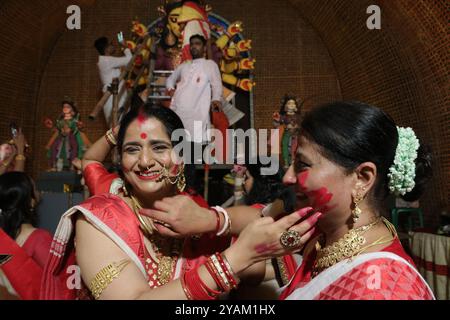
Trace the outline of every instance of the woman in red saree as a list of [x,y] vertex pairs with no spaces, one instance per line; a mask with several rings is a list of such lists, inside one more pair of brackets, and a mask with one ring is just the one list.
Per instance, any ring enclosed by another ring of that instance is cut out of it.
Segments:
[[[300,217],[298,212],[272,225],[266,222],[274,221],[269,218],[249,227],[247,235],[243,234],[231,248],[226,249],[229,244],[229,230],[231,226],[227,214],[200,207],[205,203],[198,204],[183,192],[184,188],[183,164],[175,154],[174,147],[179,143],[171,140],[176,129],[183,129],[182,122],[174,112],[164,107],[147,105],[131,111],[123,117],[117,139],[121,165],[121,177],[124,187],[116,194],[109,193],[98,195],[71,209],[62,216],[52,244],[50,258],[46,266],[43,282],[42,299],[74,299],[78,298],[113,299],[183,299],[200,297],[213,298],[235,285],[249,266],[266,258],[268,254],[285,251],[278,240],[282,232],[296,223]],[[163,205],[163,200],[180,202],[183,209],[192,212],[205,212],[213,217],[213,233],[220,236],[207,234],[197,237],[194,233],[187,237],[164,237],[160,230],[170,230],[170,226],[139,215],[140,208],[155,209]],[[297,227],[304,241],[312,235],[311,223],[305,222]],[[205,296],[203,291],[194,286],[199,284],[209,288],[211,295]],[[242,252],[253,253],[241,261]],[[232,266],[233,275],[225,260]],[[213,260],[214,266],[206,264]]]
[[34,209],[37,203],[37,198],[33,182],[27,175],[21,172],[10,172],[0,176],[0,254],[4,257],[0,263],[0,300],[7,299],[20,299],[27,300],[39,298],[43,269],[48,257],[52,237],[47,231],[35,228],[37,217]]
[[[315,299],[373,299],[400,300],[434,299],[433,293],[403,249],[393,226],[382,216],[388,212],[384,202],[390,192],[412,201],[420,196],[431,173],[430,156],[420,144],[411,128],[398,128],[388,115],[378,108],[360,102],[336,102],[317,107],[306,115],[301,124],[299,144],[295,160],[282,180],[287,184],[296,186],[297,208],[308,206],[323,213],[316,225],[319,233],[308,242],[303,252],[303,261],[288,285],[284,288],[280,298],[290,300]],[[184,211],[180,214],[177,203],[166,204],[164,210],[144,212],[148,216],[171,224],[173,233],[182,234],[190,230],[189,222],[190,216],[198,216],[198,213]],[[191,226],[199,233],[199,226]],[[205,219],[211,219],[204,214]]]

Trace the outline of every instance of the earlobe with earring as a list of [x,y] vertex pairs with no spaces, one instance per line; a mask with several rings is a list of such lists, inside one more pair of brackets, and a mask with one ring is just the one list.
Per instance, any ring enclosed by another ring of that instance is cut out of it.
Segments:
[[[361,209],[359,208],[359,204],[362,200],[364,198],[359,191],[358,191],[357,195],[354,197],[353,202],[353,209],[351,210],[353,221],[354,225],[360,217],[361,213]],[[364,188],[363,190],[365,190]]]
[[184,173],[185,164],[182,164],[174,180],[172,180],[168,170],[167,169],[164,164],[162,170],[162,174],[165,179],[171,184],[177,186],[178,193],[182,193],[185,189],[186,185],[186,181]]
[[184,173],[184,168],[185,168],[184,164],[183,164],[180,169],[179,173],[178,174],[177,188],[179,193],[181,193],[185,190],[186,184],[186,179]]

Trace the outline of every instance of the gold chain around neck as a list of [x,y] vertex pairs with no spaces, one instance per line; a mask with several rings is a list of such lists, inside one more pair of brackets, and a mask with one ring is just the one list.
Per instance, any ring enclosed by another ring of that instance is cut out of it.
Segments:
[[362,235],[381,221],[381,218],[377,218],[376,220],[366,225],[350,230],[341,238],[335,242],[323,248],[320,245],[320,241],[324,238],[318,240],[316,244],[317,253],[315,262],[313,268],[313,276],[343,260],[355,256],[365,249],[363,247],[366,242],[366,238]]
[[154,233],[156,229],[155,225],[151,219],[144,219],[139,212],[142,208],[143,208],[138,199],[136,199],[134,195],[129,195],[130,198],[132,203],[133,208],[132,208],[134,213],[139,221],[141,230],[143,231],[147,238],[150,238]]

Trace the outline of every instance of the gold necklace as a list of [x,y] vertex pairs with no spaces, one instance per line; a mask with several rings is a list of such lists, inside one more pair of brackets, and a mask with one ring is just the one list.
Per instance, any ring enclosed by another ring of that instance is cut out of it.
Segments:
[[382,219],[378,218],[376,220],[366,225],[350,230],[341,238],[335,242],[323,248],[320,245],[320,240],[323,240],[323,234],[317,242],[316,247],[317,253],[315,262],[313,268],[313,277],[325,269],[345,259],[350,258],[360,253],[366,240],[362,233],[364,233],[379,223]]
[[142,206],[139,202],[133,195],[129,195],[130,198],[132,202],[133,208],[133,212],[139,221],[141,230],[143,231],[147,238],[151,237],[154,233],[156,229],[152,220],[147,218],[147,222],[139,213],[139,212],[142,208]]
[[[164,285],[171,281],[173,271],[180,253],[182,244],[180,240],[174,239],[171,241],[169,250],[163,250],[164,245],[168,240],[168,239],[157,236],[155,232],[156,228],[152,219],[148,219],[147,221],[138,213],[142,208],[142,206],[134,196],[129,195],[133,205],[133,211],[139,221],[141,230],[143,231],[150,243],[159,261],[155,261],[157,264],[157,278],[161,285]],[[163,251],[168,252],[168,256],[164,254]]]
[[[153,249],[158,257],[157,266],[157,277],[162,286],[166,284],[172,279],[173,270],[175,269],[176,263],[181,252],[182,246],[182,241],[178,239],[170,239],[164,238],[154,234],[151,239],[149,239]],[[167,245],[167,241],[171,241],[169,245]],[[166,247],[165,250],[162,248]]]

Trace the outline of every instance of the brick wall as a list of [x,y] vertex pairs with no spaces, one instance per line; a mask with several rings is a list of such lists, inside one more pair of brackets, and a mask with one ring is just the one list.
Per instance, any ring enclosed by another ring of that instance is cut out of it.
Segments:
[[[268,0],[227,1],[211,0],[214,11],[231,21],[241,19],[245,26],[244,35],[254,41],[253,55],[257,60],[254,96],[256,128],[271,127],[270,113],[279,108],[279,101],[284,93],[291,92],[309,98],[305,110],[318,103],[334,99],[359,99],[381,107],[391,114],[400,125],[413,127],[424,142],[433,146],[435,161],[435,176],[422,202],[427,214],[427,222],[436,223],[439,211],[449,203],[450,188],[450,120],[448,71],[449,45],[446,29],[449,16],[448,3],[444,0],[398,0],[394,1],[356,0],[331,0],[327,1],[299,0],[272,1]],[[98,99],[99,81],[96,68],[97,55],[91,43],[100,35],[114,36],[117,31],[128,32],[131,20],[136,16],[147,23],[157,17],[155,9],[160,1],[121,0],[47,1],[5,0],[0,3],[0,24],[2,32],[0,46],[0,140],[8,139],[8,121],[14,120],[23,126],[33,146],[33,158],[28,169],[35,175],[47,167],[44,147],[51,135],[42,125],[42,119],[47,116],[55,118],[59,111],[59,102],[66,95],[72,96],[78,103],[84,121]],[[82,2],[82,31],[69,31],[65,29],[65,8],[69,4]],[[369,31],[365,26],[367,5],[378,4],[382,10],[382,30]],[[107,129],[101,118],[88,127],[87,133],[93,141]]]
[[[425,209],[427,223],[436,225],[441,210],[449,205],[450,193],[450,143],[449,70],[450,55],[449,50],[448,23],[450,15],[448,0],[417,0],[376,1],[372,0],[340,1],[288,0],[297,8],[300,15],[313,26],[327,46],[336,69],[344,99],[358,99],[375,105],[387,111],[400,126],[412,126],[423,142],[432,146],[434,159],[434,176],[429,188],[422,199],[422,205]],[[381,30],[367,30],[366,25],[366,8],[373,3],[381,7]]]
[[[36,121],[38,94],[41,83],[43,71],[55,45],[65,26],[66,0],[52,1],[5,0],[0,2],[0,30],[2,30],[0,40],[0,141],[8,141],[10,137],[9,124],[13,121],[23,128],[28,141],[32,146],[32,151],[27,162],[27,171],[36,175],[34,164],[39,160],[37,156],[42,150],[39,146],[37,127],[41,126]],[[89,0],[67,0],[67,3],[82,4],[88,4]]]

